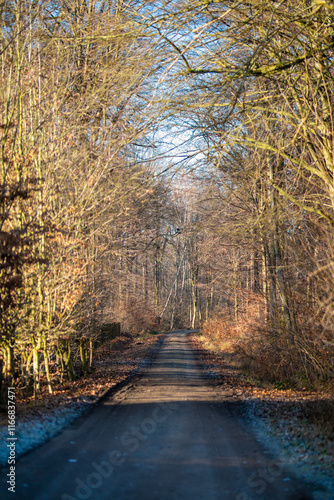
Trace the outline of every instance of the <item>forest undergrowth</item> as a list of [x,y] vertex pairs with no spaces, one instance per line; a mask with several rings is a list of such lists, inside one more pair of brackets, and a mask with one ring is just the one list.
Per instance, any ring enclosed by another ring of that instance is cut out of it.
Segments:
[[261,304],[255,302],[248,305],[243,312],[236,318],[231,316],[228,311],[222,311],[205,322],[201,331],[206,347],[234,355],[240,367],[250,380],[272,385],[278,389],[325,390],[334,385],[334,343],[326,340],[325,336],[318,333],[314,325],[304,323],[302,332],[298,329],[289,331],[278,324],[271,326],[262,313]]
[[[16,391],[17,421],[27,420],[40,417],[60,407],[67,407],[77,403],[95,403],[107,391],[123,381],[138,369],[143,362],[149,358],[161,335],[154,333],[142,333],[138,335],[122,334],[118,337],[108,341],[96,349],[94,365],[88,376],[84,377],[79,377],[72,381],[61,381],[55,372],[53,380],[53,394],[49,393],[45,376],[41,378],[41,389],[36,397],[31,393],[27,395],[26,388],[17,386]],[[0,426],[7,425],[7,408],[4,408],[4,412],[0,414]]]

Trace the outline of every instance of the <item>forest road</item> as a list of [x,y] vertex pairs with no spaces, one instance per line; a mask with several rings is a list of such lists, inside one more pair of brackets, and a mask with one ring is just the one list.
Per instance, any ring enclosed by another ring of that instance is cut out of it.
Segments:
[[93,411],[80,419],[49,442],[20,459],[16,466],[16,494],[8,492],[5,485],[7,469],[1,473],[1,497],[22,500],[159,500],[285,500],[312,499],[311,487],[296,480],[256,439],[233,407],[237,405],[224,396],[224,387],[215,388],[210,385],[198,364],[197,354],[188,341],[188,331],[180,330],[166,334],[155,361],[138,376],[115,394],[102,400]]

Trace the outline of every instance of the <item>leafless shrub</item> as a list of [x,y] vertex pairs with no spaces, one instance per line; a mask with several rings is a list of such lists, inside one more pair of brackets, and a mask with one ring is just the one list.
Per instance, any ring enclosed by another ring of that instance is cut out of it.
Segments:
[[155,325],[155,318],[153,308],[142,299],[139,296],[138,298],[132,297],[127,303],[123,302],[117,314],[122,326],[122,330],[128,332],[133,335],[139,335],[154,329]]
[[290,387],[309,388],[322,383],[327,382],[333,378],[334,370],[333,356],[329,353],[330,347],[320,339],[315,339],[311,331],[303,334],[295,334],[293,342],[289,332],[282,330],[275,330],[266,325],[264,319],[259,316],[257,304],[253,302],[237,320],[233,319],[228,313],[223,312],[210,319],[204,326],[203,331],[204,336],[212,341],[222,350],[236,354],[244,371],[256,379],[276,384],[277,387],[282,389]]

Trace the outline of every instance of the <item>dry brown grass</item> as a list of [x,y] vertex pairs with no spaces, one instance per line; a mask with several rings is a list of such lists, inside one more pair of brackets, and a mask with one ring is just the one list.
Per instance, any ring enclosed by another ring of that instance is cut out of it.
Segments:
[[253,301],[237,320],[230,316],[227,311],[221,312],[210,319],[202,326],[202,339],[206,348],[235,354],[242,369],[249,377],[273,384],[282,389],[293,387],[301,389],[307,389],[319,387],[333,383],[334,375],[334,349],[327,345],[320,336],[315,337],[312,331],[292,335],[283,329],[277,330],[270,328],[265,323],[264,316],[260,313],[261,305]]

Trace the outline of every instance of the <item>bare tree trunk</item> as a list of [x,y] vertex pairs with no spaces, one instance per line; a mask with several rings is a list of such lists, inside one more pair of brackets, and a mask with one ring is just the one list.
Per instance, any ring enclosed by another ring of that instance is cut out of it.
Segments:
[[44,336],[43,341],[43,351],[45,367],[45,370],[47,381],[49,393],[51,394],[53,393],[51,380],[49,366],[49,362],[47,348],[47,341],[46,336]]
[[39,355],[39,351],[41,348],[41,340],[39,337],[37,341],[36,340],[33,336],[32,338],[32,342],[33,362],[33,374],[34,394],[34,398],[36,398],[38,393],[40,389],[40,372]]
[[271,214],[273,229],[271,248],[272,246],[271,255],[271,266],[273,275],[276,274],[278,279],[279,293],[282,305],[282,309],[285,322],[285,326],[288,332],[292,335],[292,324],[290,311],[287,294],[284,272],[282,264],[281,249],[279,239],[279,227],[277,221],[277,209],[276,192],[274,188],[275,178],[275,168],[273,159],[269,159],[269,188],[270,198]]
[[191,290],[192,288],[192,317],[191,324],[192,328],[195,328],[198,310],[198,290],[197,286],[198,276],[198,268],[196,265],[196,269],[192,271]]

